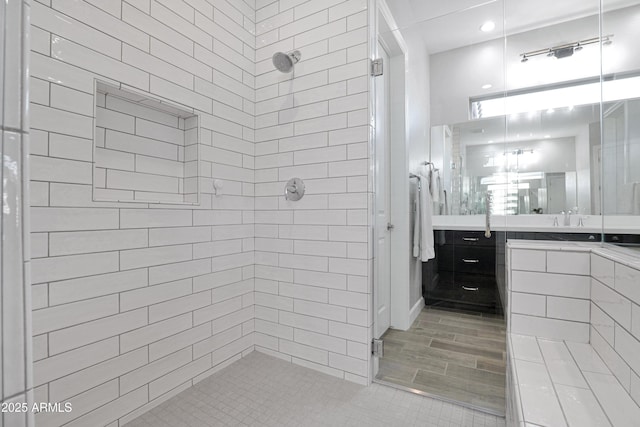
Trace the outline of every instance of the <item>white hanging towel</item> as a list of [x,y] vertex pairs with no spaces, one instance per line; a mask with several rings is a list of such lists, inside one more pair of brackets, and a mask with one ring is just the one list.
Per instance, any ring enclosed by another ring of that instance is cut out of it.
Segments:
[[635,215],[640,215],[640,183],[636,182],[634,184],[633,182],[632,193],[632,213]]
[[[418,192],[418,206],[416,210],[416,216],[414,234],[414,256],[424,262],[435,257],[433,228],[432,221],[432,201],[429,189],[429,179],[419,175],[418,180],[421,191]],[[418,245],[418,251],[415,249]]]
[[418,185],[414,202],[414,224],[413,247],[413,258],[420,258],[420,214],[421,216],[420,202],[419,177],[418,179]]
[[441,183],[440,176],[438,171],[434,171],[431,175],[431,188],[432,192],[431,194],[433,202],[435,206],[439,206],[440,201],[441,189]]

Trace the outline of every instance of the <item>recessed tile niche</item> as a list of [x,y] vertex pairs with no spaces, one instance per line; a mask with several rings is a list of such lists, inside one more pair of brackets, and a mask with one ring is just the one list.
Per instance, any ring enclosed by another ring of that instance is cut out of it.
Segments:
[[147,95],[114,86],[97,80],[95,90],[95,114],[93,172],[93,198],[97,201],[186,204],[194,205],[199,203],[198,163],[199,117],[192,110],[174,105]]

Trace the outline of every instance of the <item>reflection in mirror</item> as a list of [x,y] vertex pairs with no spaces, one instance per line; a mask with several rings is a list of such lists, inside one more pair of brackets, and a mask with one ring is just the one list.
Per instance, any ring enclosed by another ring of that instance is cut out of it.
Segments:
[[604,215],[640,215],[640,99],[634,99],[605,105],[603,115],[602,165],[595,165],[602,167],[604,171],[602,187],[606,190],[602,194]]
[[431,124],[431,160],[438,168],[449,205],[434,208],[435,214],[462,215],[484,214],[486,193],[494,192],[492,215],[555,214],[569,211],[585,215],[625,215],[640,214],[640,175],[634,165],[640,164],[640,73],[640,57],[633,55],[635,41],[640,39],[640,5],[638,1],[605,0],[600,28],[600,2],[593,0],[580,2],[520,1],[507,0],[470,8],[429,21],[424,25],[447,34],[472,21],[479,22],[492,13],[491,8],[504,6],[504,29],[488,37],[484,34],[470,42],[457,35],[446,36],[445,49],[430,48]]
[[[439,133],[444,127],[451,136],[438,145],[437,152],[444,152],[445,168],[442,173],[447,190],[453,194],[453,202],[449,213],[455,215],[484,214],[486,191],[494,193],[494,200],[491,213],[495,215],[536,214],[555,214],[570,210],[584,214],[597,213],[599,205],[591,200],[592,182],[597,182],[598,178],[589,172],[592,156],[597,156],[599,133],[589,131],[599,129],[599,105],[588,105],[578,107],[539,111],[524,114],[470,121],[433,128],[432,135]],[[511,138],[507,139],[504,132],[505,122],[508,127]],[[544,129],[544,133],[531,132],[533,127]],[[451,158],[446,153],[456,153],[456,158]]]

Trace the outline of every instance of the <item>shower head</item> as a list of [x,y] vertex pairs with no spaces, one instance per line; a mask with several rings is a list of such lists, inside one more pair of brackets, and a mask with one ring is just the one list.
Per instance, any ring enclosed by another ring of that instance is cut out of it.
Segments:
[[272,58],[273,64],[275,68],[284,73],[288,73],[292,71],[295,64],[299,61],[301,57],[301,53],[297,50],[288,53],[276,52]]

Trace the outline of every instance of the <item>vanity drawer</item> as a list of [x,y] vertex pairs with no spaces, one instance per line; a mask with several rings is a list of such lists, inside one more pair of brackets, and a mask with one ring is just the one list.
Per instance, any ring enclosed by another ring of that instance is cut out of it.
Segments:
[[441,246],[436,246],[436,250],[437,270],[442,271],[453,272],[455,267],[454,249],[454,245],[443,245]]
[[455,257],[455,264],[454,271],[462,273],[468,273],[486,275],[491,275],[495,274],[496,264],[496,253],[494,248],[477,246],[478,247],[471,247],[457,246],[454,253]]
[[483,231],[455,231],[454,238],[456,246],[495,246],[495,233],[492,234],[490,238],[486,238]]

